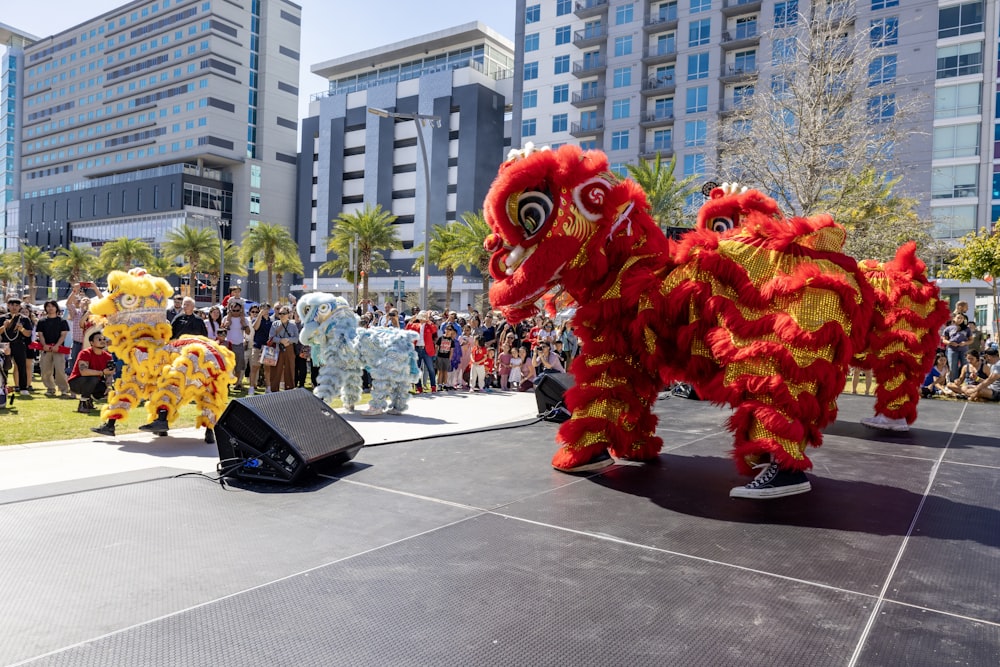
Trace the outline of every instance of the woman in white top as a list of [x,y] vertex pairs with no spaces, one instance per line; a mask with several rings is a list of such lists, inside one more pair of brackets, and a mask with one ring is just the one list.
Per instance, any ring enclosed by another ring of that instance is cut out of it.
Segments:
[[208,334],[207,338],[214,340],[217,336],[219,330],[222,326],[222,319],[223,321],[221,310],[218,306],[212,306],[208,312],[208,316],[205,321]]
[[242,389],[242,383],[246,368],[245,344],[252,331],[249,319],[245,313],[243,301],[239,299],[230,299],[227,308],[228,312],[220,328],[228,330],[226,341],[236,357],[236,365],[234,371],[235,380],[234,390],[238,391]]

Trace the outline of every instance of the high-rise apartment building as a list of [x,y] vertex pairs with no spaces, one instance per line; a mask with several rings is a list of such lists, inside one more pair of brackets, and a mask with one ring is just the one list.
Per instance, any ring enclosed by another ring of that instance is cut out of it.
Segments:
[[[413,274],[413,246],[423,243],[429,225],[442,224],[479,209],[509,145],[509,122],[504,121],[512,90],[513,43],[477,21],[313,65],[311,71],[329,80],[328,90],[313,96],[302,130],[297,237],[307,276],[329,259],[326,244],[338,215],[378,205],[395,216],[404,250],[389,253],[390,272],[370,278],[370,288],[387,295],[398,276],[403,276],[407,291],[418,290]],[[452,307],[465,306],[468,291],[481,291],[481,280],[473,280],[466,291],[459,279]],[[352,288],[339,278],[322,278],[318,284],[321,289],[349,294]],[[430,288],[442,296],[446,284],[431,265]],[[374,115],[369,108],[403,116],[396,118]],[[438,119],[419,122],[409,117],[416,115]]]
[[[676,156],[680,174],[727,180],[718,172],[718,121],[727,110],[770,83],[769,66],[788,46],[773,32],[804,20],[815,3],[805,0],[517,0],[513,143],[560,144],[569,142],[606,151],[613,169],[624,174],[626,164],[645,158]],[[923,100],[925,109],[908,126],[912,138],[896,155],[906,173],[905,188],[934,220],[937,237],[954,240],[973,230],[988,229],[1000,216],[1000,93],[997,88],[998,58],[998,3],[976,0],[823,0],[828,9],[854,12],[853,30],[868,32],[873,44],[885,50],[870,75],[890,87],[881,112],[893,114],[895,97]]]
[[301,8],[288,0],[137,0],[51,36],[8,47],[4,70],[18,83],[16,101],[4,111],[16,115],[16,143],[19,149],[8,172],[16,198],[6,203],[7,229],[27,238],[27,242],[52,250],[70,243],[102,244],[121,235],[160,244],[168,231],[185,225],[207,226],[234,240],[258,220],[292,226],[295,208],[294,193]]

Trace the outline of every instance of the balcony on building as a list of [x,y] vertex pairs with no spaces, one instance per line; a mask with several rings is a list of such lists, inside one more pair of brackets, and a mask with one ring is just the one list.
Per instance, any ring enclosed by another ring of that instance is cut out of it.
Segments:
[[746,26],[740,26],[733,30],[722,31],[721,40],[721,45],[723,49],[733,49],[750,47],[759,44],[760,40],[760,35],[756,24]]
[[599,135],[604,133],[604,121],[599,119],[582,122],[570,123],[570,134],[576,138]]
[[606,58],[602,55],[584,59],[573,63],[573,75],[579,78],[583,78],[596,75],[606,69]]
[[584,28],[585,29],[575,31],[573,39],[573,45],[579,48],[584,48],[603,43],[607,39],[608,33],[607,27],[602,23],[601,24],[591,25]]
[[675,5],[672,11],[649,16],[645,21],[643,28],[648,33],[652,33],[676,29],[678,25],[678,19]]
[[729,83],[756,78],[759,72],[759,67],[755,64],[748,64],[744,65],[732,63],[726,63],[723,67],[720,77],[720,81],[724,83]]
[[727,17],[745,13],[760,12],[762,3],[761,0],[724,0],[722,10],[722,14]]
[[645,95],[664,94],[668,94],[674,92],[676,85],[675,77],[671,76],[655,77],[657,76],[651,76],[642,82],[641,94]]
[[640,158],[646,160],[655,160],[658,153],[662,160],[670,160],[673,155],[673,147],[667,142],[648,141],[640,144],[639,153]]
[[594,106],[603,103],[606,95],[604,86],[596,86],[598,87],[589,88],[573,93],[571,100],[571,104],[575,107],[581,107]]
[[574,13],[579,19],[584,19],[596,16],[602,15],[606,16],[608,11],[609,0],[580,0],[575,3]]
[[674,116],[673,112],[663,111],[654,111],[645,112],[640,118],[640,127],[644,129],[648,129],[661,126],[672,125],[674,121]]
[[650,45],[645,48],[642,61],[644,65],[658,65],[663,63],[676,61],[677,57],[677,51],[676,44],[658,43],[659,44]]

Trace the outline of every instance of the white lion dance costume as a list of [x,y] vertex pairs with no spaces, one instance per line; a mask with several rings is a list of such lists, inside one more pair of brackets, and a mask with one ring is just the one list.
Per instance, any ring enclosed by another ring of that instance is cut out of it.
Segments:
[[139,429],[164,435],[176,418],[180,407],[193,400],[199,409],[195,426],[206,428],[205,441],[214,443],[214,428],[228,401],[229,386],[234,380],[235,355],[228,349],[202,336],[187,336],[171,341],[171,326],[166,319],[166,306],[174,290],[165,279],[149,275],[139,267],[127,272],[113,271],[109,274],[107,295],[91,304],[90,311],[109,340],[109,348],[124,364],[122,375],[114,384],[101,415],[107,422],[92,430],[103,435],[115,436],[115,422],[125,418],[133,406],[144,400],[151,421]]
[[418,336],[414,332],[392,328],[363,328],[358,326],[359,318],[344,298],[325,293],[309,293],[299,299],[296,306],[301,322],[300,342],[311,346],[313,359],[317,359],[322,364],[314,394],[325,400],[335,398],[339,392],[345,408],[353,411],[362,394],[361,380],[362,370],[367,369],[372,378],[371,400],[366,415],[399,414],[406,410],[410,387],[420,376],[414,342]]

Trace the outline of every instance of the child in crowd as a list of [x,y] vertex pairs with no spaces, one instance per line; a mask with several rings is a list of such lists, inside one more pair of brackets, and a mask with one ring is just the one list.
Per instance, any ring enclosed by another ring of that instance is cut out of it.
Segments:
[[438,341],[437,351],[435,361],[435,367],[437,374],[437,384],[446,390],[451,390],[455,388],[447,381],[451,371],[451,366],[452,356],[456,346],[455,335],[455,331],[451,326],[442,327],[442,334]]
[[510,378],[512,367],[511,363],[512,359],[510,345],[507,341],[503,341],[497,353],[497,365],[500,389],[505,391],[509,389]]
[[485,342],[482,336],[477,336],[475,339],[470,351],[470,378],[469,383],[471,391],[478,392],[486,388],[485,383],[486,363],[488,356],[488,352],[485,346]]
[[521,369],[522,363],[522,359],[520,355],[521,348],[519,346],[511,349],[510,370],[508,381],[510,388],[519,388],[522,376]]
[[946,389],[947,378],[949,371],[949,366],[947,356],[942,353],[937,353],[935,360],[935,364],[926,375],[923,381],[921,389],[921,393],[924,398],[932,397],[941,394],[943,389]]
[[470,367],[471,359],[470,354],[474,340],[472,334],[471,326],[465,325],[463,328],[463,332],[459,339],[462,354],[461,371],[460,377],[463,379],[462,388],[469,389],[469,382],[465,379],[470,371]]

